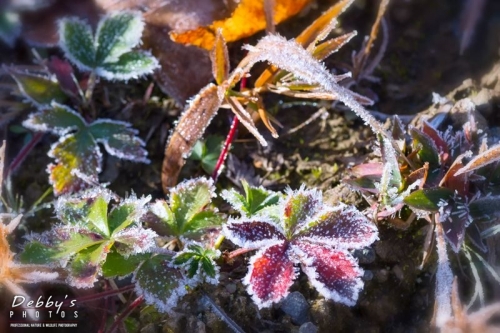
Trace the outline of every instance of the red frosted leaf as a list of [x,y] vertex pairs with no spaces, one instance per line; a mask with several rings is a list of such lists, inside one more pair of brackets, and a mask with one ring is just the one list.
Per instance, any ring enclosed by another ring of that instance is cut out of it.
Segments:
[[78,96],[79,89],[75,81],[73,69],[70,63],[55,56],[50,58],[47,64],[47,66],[51,73],[55,74],[60,85],[63,90],[67,93],[69,93],[74,96]]
[[376,226],[371,222],[361,213],[355,208],[348,206],[340,206],[335,208],[327,210],[323,213],[319,214],[315,221],[302,228],[297,236],[300,239],[304,239],[314,243],[320,243],[341,248],[358,249],[370,245],[378,238],[378,234]]
[[358,266],[354,258],[347,252],[337,250],[327,247],[306,242],[296,241],[292,246],[296,253],[300,254],[303,271],[307,274],[311,283],[324,297],[349,306],[355,305],[359,293],[363,286],[361,278],[363,272]]
[[239,246],[249,248],[256,247],[267,246],[277,241],[281,241],[285,240],[283,233],[276,225],[269,221],[231,221],[224,226],[225,236],[235,244]]
[[288,290],[292,284],[295,277],[295,269],[293,263],[290,258],[289,251],[289,242],[281,242],[281,243],[265,248],[260,251],[251,259],[249,272],[243,281],[248,287],[248,291],[252,296],[252,298],[259,308],[271,306],[271,304],[280,300],[288,294]]

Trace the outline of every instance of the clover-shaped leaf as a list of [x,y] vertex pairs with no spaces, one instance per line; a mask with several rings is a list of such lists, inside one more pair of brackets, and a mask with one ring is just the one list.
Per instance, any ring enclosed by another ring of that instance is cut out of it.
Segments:
[[260,307],[267,307],[285,297],[296,276],[296,265],[300,263],[303,271],[308,277],[314,287],[326,298],[351,306],[355,304],[363,284],[361,279],[363,272],[358,266],[357,262],[348,251],[352,249],[358,249],[368,246],[378,238],[377,227],[353,207],[344,205],[333,207],[324,204],[321,192],[316,190],[305,190],[303,187],[296,191],[289,190],[279,204],[280,219],[277,223],[271,218],[262,215],[253,218],[244,216],[239,219],[230,220],[223,228],[225,236],[238,246],[261,249],[250,260],[249,271],[243,281],[256,304]]
[[243,216],[250,217],[260,212],[266,208],[277,204],[280,198],[280,194],[276,192],[270,191],[262,187],[252,187],[244,180],[242,180],[242,184],[245,194],[244,196],[233,189],[229,190],[224,190],[221,195],[228,202]]
[[54,193],[58,195],[78,191],[87,187],[89,183],[98,183],[98,175],[101,170],[102,156],[98,143],[102,143],[109,154],[120,158],[138,162],[149,163],[144,147],[145,143],[137,137],[137,131],[131,128],[129,123],[107,119],[99,119],[89,125],[77,112],[66,106],[53,102],[50,107],[33,114],[23,122],[23,126],[36,131],[51,132],[62,137],[51,148],[48,155],[56,160],[56,164],[49,165],[50,181],[54,188]]
[[212,174],[215,168],[220,154],[222,149],[223,137],[215,135],[207,136],[207,139],[203,141],[198,141],[194,146],[189,159],[194,160],[200,162],[203,169],[207,174]]
[[206,207],[211,203],[211,199],[215,196],[213,180],[204,178],[199,178],[185,181],[172,188],[170,194],[169,201],[162,200],[158,200],[150,206],[151,215],[148,222],[166,227],[168,234],[178,237],[193,234],[203,229],[219,225],[223,222],[222,218],[217,212]]
[[65,53],[67,58],[83,70],[96,72],[94,73],[109,80],[115,79],[126,80],[148,74],[158,67],[158,61],[150,53],[141,51],[132,51],[140,42],[144,24],[140,13],[133,11],[126,11],[112,13],[102,18],[98,25],[96,35],[93,36],[91,27],[84,21],[74,18],[66,18],[61,20],[59,24],[60,45]]
[[[77,287],[91,287],[102,272],[102,266],[106,267],[106,276],[120,276],[132,273],[131,263],[135,263],[135,268],[144,259],[143,254],[148,252],[155,244],[156,233],[149,229],[145,229],[140,225],[139,220],[145,211],[145,207],[150,198],[137,198],[133,195],[119,203],[110,210],[110,201],[114,196],[110,191],[99,189],[93,189],[84,192],[77,196],[61,196],[55,206],[57,216],[62,223],[54,226],[51,230],[39,236],[31,236],[32,241],[26,245],[21,257],[30,262],[58,262],[69,269],[68,283]],[[130,262],[118,270],[116,265],[122,263],[130,257]],[[111,252],[113,256],[107,256]]]
[[184,266],[187,268],[187,274],[189,278],[196,278],[199,280],[203,280],[210,283],[217,284],[218,282],[219,269],[214,260],[220,257],[220,251],[206,248],[196,243],[191,243],[186,245],[184,249],[176,255],[173,261],[174,264]]

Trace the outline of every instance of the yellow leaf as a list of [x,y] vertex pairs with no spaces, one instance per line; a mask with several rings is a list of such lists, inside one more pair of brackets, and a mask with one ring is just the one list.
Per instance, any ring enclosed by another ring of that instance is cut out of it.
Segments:
[[[222,29],[222,35],[227,42],[235,41],[252,35],[266,28],[266,22],[264,8],[264,4],[262,0],[242,0],[233,13],[231,17],[223,20],[214,21],[211,25],[184,32],[170,32],[170,36],[172,40],[178,43],[198,46],[207,50],[212,50],[215,42],[215,33],[218,29]],[[274,22],[279,23],[296,14],[302,10],[311,0],[296,0],[292,1],[286,0],[276,0],[274,10]]]
[[229,70],[229,59],[228,52],[224,38],[222,35],[221,30],[218,30],[217,33],[214,46],[210,54],[212,62],[212,69],[213,75],[218,85],[221,85],[223,81],[228,78]]

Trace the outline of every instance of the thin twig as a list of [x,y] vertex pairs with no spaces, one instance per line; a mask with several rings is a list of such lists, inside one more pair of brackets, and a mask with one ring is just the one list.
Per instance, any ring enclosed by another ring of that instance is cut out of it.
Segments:
[[212,309],[212,310],[220,319],[224,321],[233,332],[240,333],[245,333],[242,328],[241,328],[214,302],[210,296],[203,291],[202,290],[202,295],[201,300],[203,304]]
[[317,111],[309,118],[305,121],[303,122],[299,125],[291,129],[282,135],[282,137],[292,134],[300,130],[311,123],[318,118],[321,117],[328,115],[326,108],[322,107]]

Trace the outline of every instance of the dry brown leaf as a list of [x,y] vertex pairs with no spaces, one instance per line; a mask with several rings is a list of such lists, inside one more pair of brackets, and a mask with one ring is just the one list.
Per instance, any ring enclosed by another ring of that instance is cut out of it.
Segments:
[[[262,0],[242,0],[229,18],[215,21],[210,25],[183,32],[173,31],[169,34],[175,42],[188,45],[198,46],[207,50],[212,50],[215,42],[215,33],[218,29],[222,29],[222,34],[227,42],[235,41],[252,35],[266,28],[266,21],[265,17],[264,4]],[[274,23],[278,24],[301,11],[311,0],[297,0],[293,1],[283,0],[276,0],[274,10]]]
[[218,85],[222,84],[224,80],[226,80],[229,74],[230,67],[229,61],[229,57],[227,48],[226,43],[222,35],[221,30],[218,30],[216,36],[215,44],[213,49],[210,54],[212,65],[212,72],[215,79]]
[[216,113],[221,104],[223,96],[219,87],[213,84],[209,84],[192,100],[180,118],[178,124],[170,138],[165,151],[162,169],[162,184],[164,192],[168,192],[171,187],[175,186],[181,169],[184,164],[187,157],[196,141],[200,139],[209,123]]

